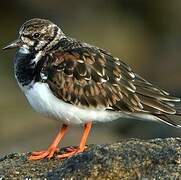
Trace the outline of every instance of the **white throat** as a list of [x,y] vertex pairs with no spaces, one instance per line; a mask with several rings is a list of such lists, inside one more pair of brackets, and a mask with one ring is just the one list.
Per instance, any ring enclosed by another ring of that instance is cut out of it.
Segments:
[[29,54],[30,53],[29,48],[27,45],[23,45],[19,50],[20,53],[25,54]]

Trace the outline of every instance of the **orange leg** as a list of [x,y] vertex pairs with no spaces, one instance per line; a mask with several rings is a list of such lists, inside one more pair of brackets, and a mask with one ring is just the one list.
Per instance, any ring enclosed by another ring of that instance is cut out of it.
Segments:
[[86,123],[84,127],[84,131],[83,135],[81,139],[80,145],[79,145],[78,149],[70,148],[69,152],[70,150],[70,152],[63,154],[57,156],[57,158],[64,158],[71,157],[72,155],[80,153],[84,151],[86,147],[86,142],[92,126],[92,122],[88,122],[90,123]]
[[57,146],[60,142],[61,140],[64,136],[68,128],[68,126],[64,124],[61,129],[57,136],[51,145],[48,149],[49,150],[37,152],[33,152],[31,156],[30,155],[29,160],[37,160],[45,158],[45,157],[52,158],[55,152],[57,152],[59,150]]

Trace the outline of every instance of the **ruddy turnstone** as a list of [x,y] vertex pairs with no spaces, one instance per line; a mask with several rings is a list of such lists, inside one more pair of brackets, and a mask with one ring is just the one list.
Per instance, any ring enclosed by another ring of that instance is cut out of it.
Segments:
[[45,158],[51,158],[58,149],[57,146],[67,131],[69,125],[78,124],[84,124],[84,132],[78,149],[67,149],[66,153],[56,156],[59,158],[65,158],[84,151],[86,146],[86,141],[92,125],[92,122],[97,121],[102,122],[111,121],[118,118],[130,118],[134,117],[146,119],[158,120],[175,127],[180,127],[169,118],[169,116],[176,115],[181,115],[181,111],[174,105],[181,100],[176,97],[171,96],[165,91],[149,82],[137,74],[126,64],[121,60],[103,49],[73,39],[65,35],[57,25],[48,20],[35,18],[26,22],[20,27],[18,39],[8,45],[4,49],[18,48],[14,63],[14,70],[16,79],[21,89],[24,93],[32,107],[38,112],[44,115],[62,122],[62,128],[47,151],[33,152],[29,159],[34,160]]

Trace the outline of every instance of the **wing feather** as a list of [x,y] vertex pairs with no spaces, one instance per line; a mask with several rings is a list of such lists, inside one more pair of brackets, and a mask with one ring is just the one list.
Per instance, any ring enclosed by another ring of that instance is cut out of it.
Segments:
[[48,74],[47,82],[55,96],[69,103],[80,106],[84,108],[90,107],[95,108],[111,109],[117,111],[122,111],[140,113],[147,113],[159,116],[164,115],[164,120],[167,114],[181,114],[174,105],[181,100],[179,98],[171,96],[167,92],[152,84],[133,72],[130,67],[118,58],[114,58],[112,55],[101,49],[87,45],[83,47],[79,46],[62,51],[57,51],[46,57],[49,61],[42,70],[41,73]]

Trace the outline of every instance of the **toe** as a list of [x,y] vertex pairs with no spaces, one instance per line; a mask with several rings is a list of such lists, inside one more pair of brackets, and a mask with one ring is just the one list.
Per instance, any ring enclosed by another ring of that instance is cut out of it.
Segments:
[[38,156],[39,155],[45,152],[46,151],[34,151],[36,152],[32,152],[32,155]]
[[47,151],[43,152],[42,154],[36,155],[32,155],[27,159],[32,160],[39,160],[44,158],[50,153]]
[[84,150],[85,149],[74,149],[74,150],[71,148],[70,147],[71,152],[65,153],[57,156],[58,159],[67,158],[68,158],[76,154],[82,153]]
[[51,147],[46,151],[33,152],[32,155],[27,159],[32,160],[38,160],[42,159],[46,157],[50,159],[51,158],[53,157],[54,153],[58,151],[60,149],[56,147]]
[[47,157],[47,158],[51,159],[49,158],[52,158],[55,152],[59,151],[59,148],[55,147],[56,148],[51,148]]
[[59,159],[67,158],[73,156],[75,154],[75,150],[74,152],[71,152],[59,155],[56,157]]
[[75,148],[71,147],[67,147],[66,150],[68,152],[72,152],[78,150]]

